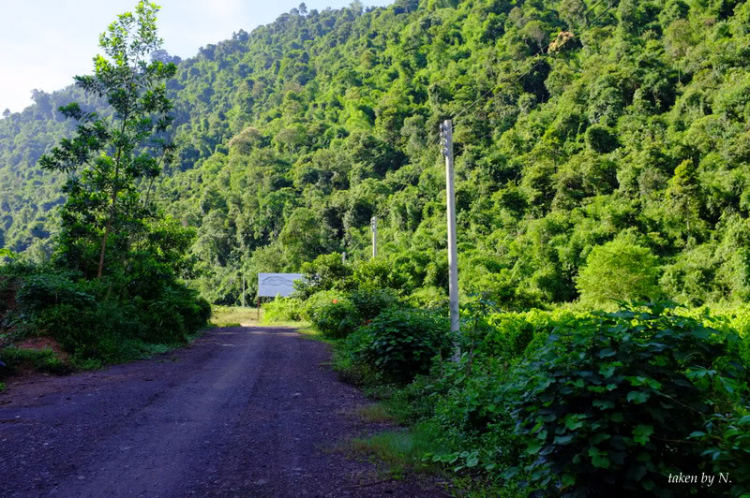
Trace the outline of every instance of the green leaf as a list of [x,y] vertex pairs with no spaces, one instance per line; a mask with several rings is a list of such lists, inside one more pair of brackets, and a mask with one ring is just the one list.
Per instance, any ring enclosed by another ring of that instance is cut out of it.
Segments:
[[601,452],[595,447],[589,449],[588,455],[592,458],[592,464],[594,467],[608,469],[610,466],[610,461],[607,455],[607,452]]
[[646,380],[646,384],[655,390],[661,389],[662,385],[661,383],[653,379],[648,379]]
[[574,436],[575,435],[569,434],[571,435],[561,436],[557,436],[553,439],[555,444],[565,445],[569,443],[573,440]]
[[609,400],[594,400],[592,404],[593,404],[593,406],[598,408],[602,410],[610,409],[615,407],[615,403],[613,401]]
[[531,455],[537,454],[541,449],[543,445],[543,442],[537,440],[529,442],[527,449],[526,447],[526,452]]
[[641,404],[646,402],[650,396],[650,394],[646,392],[640,391],[632,391],[628,393],[627,398],[626,398],[628,402],[633,402],[636,404]]
[[514,466],[507,469],[502,473],[500,477],[505,480],[509,480],[516,476],[519,472],[520,471],[519,467]]
[[568,415],[565,419],[565,426],[570,430],[575,430],[583,426],[584,422],[579,420],[577,415]]
[[654,429],[652,425],[648,425],[638,424],[632,433],[634,441],[642,445],[644,445],[649,441]]
[[733,394],[737,386],[736,387],[736,382],[730,379],[728,379],[720,375],[719,379],[722,384],[727,392],[731,394]]
[[599,370],[600,376],[601,374],[604,378],[608,378],[613,375],[615,371],[615,367],[611,366],[606,367],[602,366]]

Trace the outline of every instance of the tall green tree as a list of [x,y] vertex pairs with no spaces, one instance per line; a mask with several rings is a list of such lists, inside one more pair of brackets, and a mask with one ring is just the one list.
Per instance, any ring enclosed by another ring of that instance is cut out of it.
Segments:
[[[64,255],[79,268],[87,268],[92,239],[99,239],[97,279],[103,276],[107,246],[128,247],[129,232],[134,231],[149,214],[149,195],[154,180],[172,159],[173,146],[164,136],[172,121],[172,104],[166,95],[166,81],[176,73],[176,65],[155,59],[149,60],[148,56],[162,47],[162,40],[157,36],[156,17],[160,7],[151,2],[140,1],[133,12],[123,13],[100,37],[100,46],[105,54],[94,57],[94,75],[75,76],[76,84],[87,93],[106,100],[113,110],[111,116],[86,111],[76,102],[59,108],[62,114],[79,122],[73,138],[63,140],[38,162],[44,170],[67,172],[70,176],[64,190],[69,196],[62,215],[62,246]],[[146,190],[144,200],[140,200],[140,192]],[[116,244],[110,243],[114,233]]]

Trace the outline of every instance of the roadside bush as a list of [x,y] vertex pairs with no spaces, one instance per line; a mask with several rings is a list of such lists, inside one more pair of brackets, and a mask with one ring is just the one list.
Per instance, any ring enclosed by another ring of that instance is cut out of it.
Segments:
[[7,368],[14,370],[24,367],[31,368],[41,371],[56,374],[64,374],[71,372],[71,367],[60,361],[51,349],[43,349],[39,350],[33,349],[21,349],[12,347],[1,350],[1,357]]
[[19,278],[17,278],[0,275],[0,328],[2,328],[5,316],[15,305],[15,298],[19,284]]
[[403,383],[411,381],[415,375],[428,373],[434,356],[446,356],[451,351],[452,343],[447,320],[439,315],[419,310],[411,310],[390,308],[384,311],[365,326],[361,327],[347,339],[347,347],[356,359],[366,364],[381,374],[384,378]]
[[417,290],[408,296],[405,300],[406,303],[417,308],[432,310],[441,309],[448,309],[449,305],[449,298],[444,290],[436,287],[425,287]]
[[189,335],[207,324],[211,316],[211,305],[204,299],[199,297],[197,292],[182,285],[176,285],[163,288],[158,298],[148,301],[139,301],[142,305],[142,310],[140,318],[145,327],[141,339],[151,343],[174,344],[185,341]]
[[209,303],[183,284],[162,282],[159,287],[151,286],[151,290],[159,293],[147,299],[138,294],[128,299],[121,297],[126,292],[116,279],[78,280],[75,273],[51,273],[30,267],[29,274],[17,278],[16,306],[5,320],[7,326],[12,327],[14,341],[30,335],[51,337],[58,341],[63,349],[71,354],[71,363],[76,366],[88,366],[126,361],[140,357],[144,350],[144,343],[176,344],[185,341],[188,336],[205,325],[210,317],[211,311]]
[[294,286],[297,298],[308,299],[314,294],[323,291],[327,291],[334,290],[343,291],[350,287],[352,282],[346,280],[351,274],[351,267],[342,262],[341,254],[335,253],[318,256],[314,261],[304,263],[301,268],[304,278],[295,282]]
[[389,289],[377,289],[372,291],[364,290],[358,290],[351,293],[349,298],[356,309],[359,315],[362,320],[370,320],[376,317],[383,311],[391,307],[397,306],[399,302],[395,293]]
[[[747,375],[731,348],[739,339],[736,333],[721,332],[704,326],[693,318],[678,316],[661,306],[651,305],[644,311],[629,309],[578,320],[574,333],[553,333],[546,344],[513,370],[505,389],[508,411],[512,413],[517,433],[527,439],[526,452],[530,460],[526,468],[534,485],[546,490],[552,495],[563,489],[567,496],[601,496],[614,489],[664,496],[675,496],[676,489],[664,476],[681,473],[691,475],[710,469],[707,458],[702,454],[706,447],[687,440],[715,411],[731,412],[747,389]],[[712,490],[702,489],[706,497]]]
[[359,326],[361,322],[361,317],[352,303],[347,299],[341,299],[324,305],[315,309],[312,318],[312,325],[326,337],[336,339],[345,338]]
[[703,454],[710,457],[711,463],[711,471],[716,475],[723,474],[731,476],[732,483],[731,492],[733,496],[745,498],[750,495],[750,407],[745,407],[743,413],[725,414],[716,414],[707,421],[703,430],[693,432],[689,437],[707,448]]
[[521,357],[527,352],[535,349],[544,345],[548,336],[554,331],[572,331],[577,325],[579,319],[589,316],[589,313],[575,312],[564,310],[547,311],[537,310],[531,310],[527,312],[517,312],[495,313],[489,315],[487,321],[493,329],[478,343],[477,354],[490,357],[501,358],[507,361],[514,361]]
[[277,297],[275,300],[262,304],[263,314],[263,323],[294,321],[299,321],[301,318],[301,308],[303,303],[300,299],[289,297]]
[[346,299],[347,294],[341,291],[333,291],[329,290],[317,292],[304,301],[300,309],[300,316],[303,320],[313,322],[313,316],[317,309],[331,303],[335,300],[339,301]]
[[436,430],[434,431],[447,452],[431,456],[433,461],[450,465],[455,470],[480,468],[497,475],[496,469],[506,469],[518,464],[524,453],[523,436],[515,433],[513,419],[508,415],[504,394],[508,371],[501,361],[493,358],[473,357],[465,353],[459,363],[447,363],[432,371],[440,375],[424,381],[421,396],[419,392],[413,394],[414,402],[415,409],[426,410],[433,404],[427,423]]
[[83,310],[90,309],[96,306],[95,296],[82,290],[78,285],[65,276],[52,274],[30,275],[25,279],[16,294],[16,300],[25,314],[35,314],[58,305],[66,305]]

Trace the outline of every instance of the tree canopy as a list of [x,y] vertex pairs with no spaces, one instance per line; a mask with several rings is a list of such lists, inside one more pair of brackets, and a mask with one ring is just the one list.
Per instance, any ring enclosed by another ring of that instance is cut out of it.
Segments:
[[[202,47],[197,56],[181,61],[166,93],[175,102],[175,161],[168,174],[156,181],[154,201],[198,234],[191,250],[199,265],[195,285],[214,302],[235,303],[241,291],[239,272],[295,270],[322,254],[346,251],[349,261],[368,257],[370,217],[378,216],[382,258],[411,254],[418,261],[437,267],[445,257],[444,187],[438,145],[438,122],[457,115],[454,132],[462,290],[470,291],[478,285],[520,303],[565,303],[580,298],[576,282],[592,252],[623,234],[654,257],[656,286],[665,296],[693,304],[750,296],[750,240],[748,236],[748,150],[750,3],[736,0],[697,1],[491,0],[401,0],[386,8],[318,10],[299,8],[250,33],[239,31],[226,41]],[[0,244],[30,257],[44,258],[49,238],[59,231],[58,206],[63,203],[62,176],[45,176],[34,164],[50,145],[74,131],[54,109],[76,99],[85,113],[101,108],[101,99],[70,88],[52,94],[38,93],[33,106],[0,120]],[[443,286],[437,278],[419,284]]]

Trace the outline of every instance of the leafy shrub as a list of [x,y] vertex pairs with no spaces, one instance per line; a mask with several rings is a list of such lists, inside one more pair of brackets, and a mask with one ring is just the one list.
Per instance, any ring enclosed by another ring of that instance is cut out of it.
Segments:
[[616,301],[647,300],[658,298],[661,292],[658,285],[659,268],[657,259],[648,248],[638,246],[625,236],[594,248],[588,256],[585,267],[580,271],[576,284],[583,302],[599,305]]
[[346,294],[341,291],[321,291],[314,294],[306,300],[304,302],[300,310],[300,316],[303,320],[312,322],[314,314],[318,308],[325,306],[331,303],[335,300],[337,301],[346,299]]
[[568,496],[601,496],[612,489],[651,493],[660,496],[673,496],[675,486],[667,484],[666,475],[682,473],[691,475],[708,466],[702,451],[706,447],[689,442],[689,435],[700,428],[718,406],[722,411],[731,409],[739,392],[745,389],[746,375],[731,347],[739,340],[736,334],[722,333],[704,326],[693,318],[678,316],[659,306],[651,305],[646,312],[630,309],[578,320],[576,333],[550,335],[548,343],[515,368],[506,387],[508,407],[512,412],[518,434],[528,438],[526,453],[534,460],[526,467],[534,484],[553,493],[562,488]]
[[393,286],[392,277],[393,267],[389,257],[380,257],[359,262],[355,267],[353,271],[352,278],[355,287],[368,290],[372,290],[389,288]]
[[0,275],[0,328],[2,328],[4,322],[7,314],[15,307],[16,294],[20,283],[18,278],[4,276]]
[[732,483],[731,492],[733,496],[744,497],[750,496],[750,412],[746,407],[744,414],[716,414],[706,422],[705,429],[693,432],[689,437],[707,448],[702,454],[711,457],[711,470],[715,475],[724,474],[731,476]]
[[477,347],[477,354],[511,361],[519,358],[527,352],[544,345],[547,338],[553,331],[573,330],[576,326],[579,319],[589,315],[586,313],[574,312],[566,310],[545,311],[539,310],[532,310],[524,313],[511,312],[490,314],[486,319],[493,329],[480,341]]
[[71,372],[71,367],[60,360],[51,349],[25,349],[11,347],[0,350],[0,356],[7,367],[14,370],[20,367],[29,367],[40,371],[57,374],[63,374]]
[[27,277],[23,282],[16,295],[16,299],[21,308],[28,314],[32,314],[40,312],[57,305],[67,305],[84,310],[94,308],[96,304],[94,296],[82,290],[80,286],[64,276],[52,274],[41,274]]
[[417,308],[432,310],[441,309],[448,309],[449,304],[449,300],[448,296],[444,290],[436,287],[424,287],[415,291],[406,298],[405,302],[410,305]]
[[137,336],[142,331],[142,324],[132,319],[136,312],[133,306],[111,301],[87,308],[79,309],[69,304],[62,304],[48,307],[34,316],[33,322],[39,334],[48,335],[56,339],[64,350],[73,354],[73,362],[93,358],[97,358],[108,364],[137,357],[137,352],[123,338],[130,336]]
[[129,360],[142,356],[142,342],[172,344],[184,341],[187,336],[206,324],[211,312],[209,303],[198,297],[196,292],[179,283],[166,281],[140,288],[154,294],[146,298],[136,294],[127,300],[121,296],[127,292],[118,279],[77,280],[75,273],[52,273],[31,267],[27,275],[18,278],[20,282],[15,298],[18,305],[6,320],[13,328],[16,340],[25,334],[50,336],[58,341],[64,350],[71,354],[71,363],[76,366],[92,366]]
[[301,270],[305,278],[300,280],[296,281],[294,285],[297,296],[303,299],[308,299],[314,294],[323,291],[336,290],[343,291],[348,287],[347,278],[351,274],[351,270],[349,266],[342,262],[341,254],[335,253],[319,256],[313,261],[302,264]]
[[299,321],[301,318],[300,314],[301,312],[302,302],[300,299],[288,297],[279,297],[274,300],[263,304],[263,322],[267,323],[291,321]]
[[398,305],[398,299],[394,292],[388,289],[378,289],[374,290],[358,290],[351,293],[349,298],[356,309],[359,315],[362,320],[369,320],[374,318],[386,309]]
[[435,314],[422,311],[390,308],[384,311],[365,326],[359,328],[347,341],[347,348],[352,352],[353,356],[377,371],[385,378],[401,382],[409,382],[418,374],[428,373],[433,357],[446,355],[451,351],[452,343],[447,320]]
[[150,301],[142,301],[142,310],[140,317],[145,327],[142,339],[152,343],[173,344],[185,341],[189,334],[206,325],[211,316],[211,306],[205,299],[199,298],[196,291],[180,285],[164,287],[158,298]]
[[[523,453],[522,436],[515,434],[513,421],[508,415],[504,401],[504,384],[507,379],[507,369],[496,360],[487,358],[473,358],[465,353],[458,363],[449,363],[440,366],[440,375],[426,383],[420,398],[412,401],[415,410],[421,409],[423,413],[432,406],[428,424],[435,428],[435,433],[448,451],[441,454],[433,455],[433,461],[448,464],[456,471],[466,468],[482,468],[490,472],[497,468],[507,468],[517,464]],[[417,392],[411,398],[417,398]]]
[[315,309],[312,319],[312,323],[324,336],[337,339],[347,337],[361,323],[361,319],[357,310],[349,300],[345,299],[336,300]]

